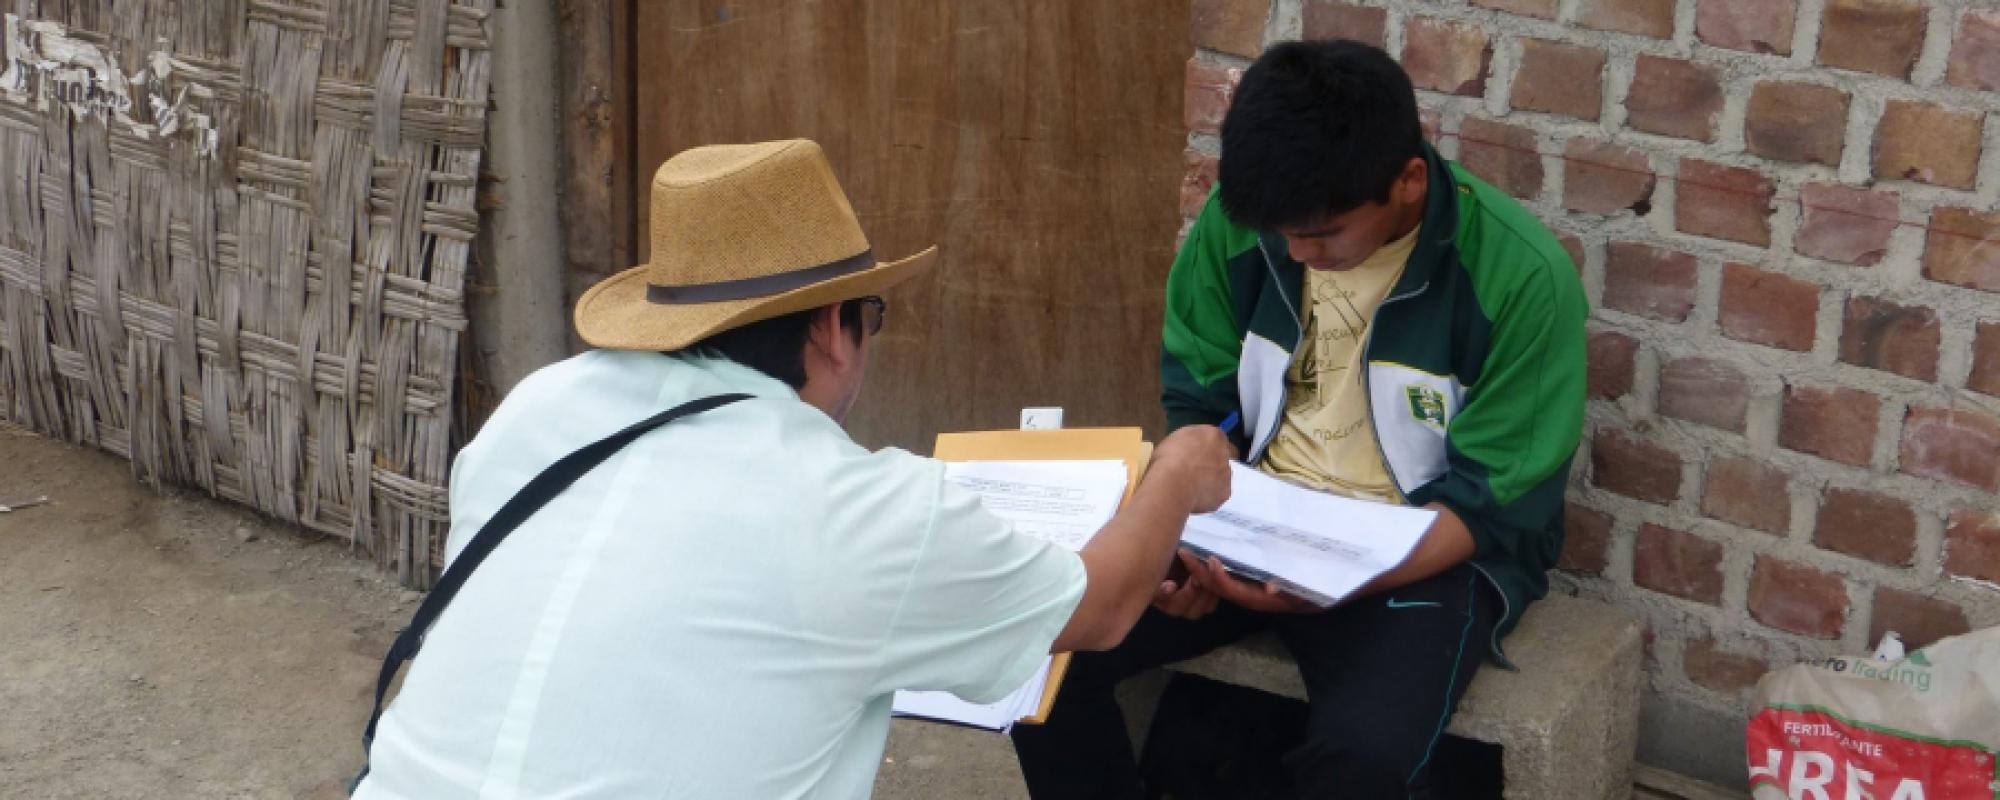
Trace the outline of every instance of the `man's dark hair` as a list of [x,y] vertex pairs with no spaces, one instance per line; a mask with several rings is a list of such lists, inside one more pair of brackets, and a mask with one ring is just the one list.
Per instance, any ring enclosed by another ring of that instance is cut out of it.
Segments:
[[[785,383],[796,391],[806,383],[804,352],[812,319],[821,306],[754,322],[709,336],[679,351],[722,357],[757,370]],[[861,300],[847,300],[839,304],[838,316],[840,324],[858,346],[862,340]]]
[[1394,182],[1411,158],[1421,156],[1423,135],[1411,81],[1401,67],[1379,48],[1347,40],[1284,42],[1267,49],[1243,75],[1222,126],[1222,152],[1218,175],[1222,208],[1236,223],[1263,230],[1305,224],[1326,215],[1343,213],[1371,202],[1387,202]]

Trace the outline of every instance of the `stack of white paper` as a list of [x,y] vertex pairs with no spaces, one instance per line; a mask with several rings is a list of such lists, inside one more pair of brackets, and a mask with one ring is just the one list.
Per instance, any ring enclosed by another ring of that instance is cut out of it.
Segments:
[[[1071,550],[1079,550],[1111,519],[1124,495],[1128,481],[1127,466],[1123,461],[1017,461],[949,462],[945,468],[946,479],[979,495],[987,511],[1013,523],[1017,532],[1039,538]],[[943,691],[897,691],[892,708],[896,715],[928,718],[992,730],[1006,730],[1021,718],[1035,716],[1048,679],[1051,664],[1047,658],[1029,682],[995,703],[975,705]]]
[[1203,555],[1213,554],[1232,570],[1255,580],[1275,580],[1289,592],[1326,608],[1406,560],[1437,516],[1432,510],[1350,499],[1305,488],[1274,478],[1240,464],[1232,464],[1232,495],[1216,512],[1190,517],[1182,538],[1182,545]]
[[1006,731],[1018,720],[1032,716],[1039,710],[1039,705],[1052,664],[1046,659],[1029,682],[1000,700],[990,704],[976,704],[963,700],[946,691],[898,691],[895,696],[891,713],[897,716],[916,717],[998,731]]

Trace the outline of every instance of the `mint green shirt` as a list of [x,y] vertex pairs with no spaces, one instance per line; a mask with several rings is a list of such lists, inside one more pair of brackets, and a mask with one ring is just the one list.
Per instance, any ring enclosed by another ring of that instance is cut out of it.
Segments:
[[885,742],[893,691],[946,689],[976,703],[997,700],[1029,678],[1082,597],[1086,578],[1078,555],[1017,533],[943,478],[940,463],[898,450],[867,451],[782,383],[726,360],[596,350],[540,370],[517,387],[453,465],[448,553],[454,556],[497,508],[551,461],[647,416],[697,396],[740,391],[756,397],[670,425],[635,442],[587,475],[523,525],[481,566],[437,623],[381,724],[360,798],[550,797],[855,798],[869,795]]

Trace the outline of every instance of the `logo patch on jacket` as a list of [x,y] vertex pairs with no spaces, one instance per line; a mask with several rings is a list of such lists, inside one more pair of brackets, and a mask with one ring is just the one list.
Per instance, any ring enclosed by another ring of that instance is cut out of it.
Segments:
[[1442,430],[1447,425],[1445,399],[1443,393],[1437,389],[1421,385],[1408,385],[1405,389],[1412,418],[1422,423]]

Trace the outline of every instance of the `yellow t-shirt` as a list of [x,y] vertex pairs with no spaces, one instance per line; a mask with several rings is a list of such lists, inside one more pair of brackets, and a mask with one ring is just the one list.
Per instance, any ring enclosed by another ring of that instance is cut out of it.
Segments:
[[1286,400],[1283,418],[1259,468],[1271,475],[1349,497],[1395,503],[1403,500],[1381,459],[1368,409],[1369,403],[1363,377],[1363,347],[1376,310],[1399,279],[1414,245],[1418,228],[1379,249],[1360,265],[1348,271],[1307,270],[1303,328],[1307,332],[1286,375]]

